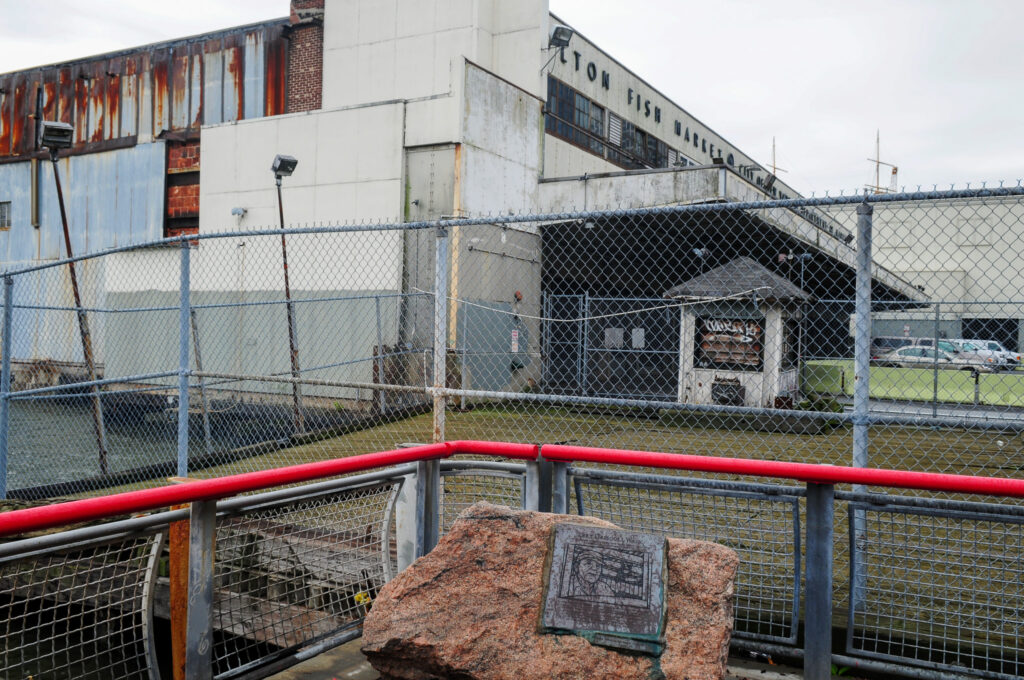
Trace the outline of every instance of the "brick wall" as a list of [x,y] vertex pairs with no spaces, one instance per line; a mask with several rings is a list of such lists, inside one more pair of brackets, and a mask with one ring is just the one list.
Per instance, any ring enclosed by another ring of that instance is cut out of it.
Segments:
[[290,13],[291,27],[289,34],[286,113],[314,110],[321,108],[323,61],[323,16],[324,0],[292,0]]
[[172,237],[185,233],[197,233],[199,212],[200,144],[198,140],[181,141],[167,140],[167,180],[164,236]]

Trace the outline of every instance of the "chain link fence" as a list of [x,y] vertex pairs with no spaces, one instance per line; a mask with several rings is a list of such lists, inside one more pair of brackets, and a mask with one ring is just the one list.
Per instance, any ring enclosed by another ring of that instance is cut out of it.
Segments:
[[[161,485],[171,476],[212,477],[447,439],[539,442],[1003,477],[1019,476],[1024,465],[1023,263],[1024,189],[989,189],[460,219],[419,223],[254,231],[176,239],[79,258],[74,264],[83,302],[75,304],[68,261],[5,273],[0,410],[1,495],[35,501]],[[776,641],[792,641],[797,633],[801,506],[792,499],[708,496],[587,479],[574,493],[575,509],[632,527],[743,544],[746,558],[738,630]],[[895,621],[855,605],[884,600],[915,561],[914,549],[896,550],[886,536],[917,534],[939,554],[960,555],[965,541],[933,515],[884,517],[859,504],[836,527],[837,612],[851,617],[849,648],[886,658],[926,658],[927,634],[895,652]],[[524,494],[517,471],[498,468],[444,477],[439,522],[443,531],[464,505],[480,499],[518,505]],[[247,519],[246,531],[223,538],[228,551],[257,550],[279,565],[305,557],[274,557],[285,544]],[[293,591],[316,600],[316,587],[298,571],[274,586],[286,603]],[[260,649],[223,651],[234,660],[260,656]],[[969,559],[986,554],[972,533]],[[936,593],[959,587],[948,578],[935,586]],[[755,516],[738,534],[731,522]]]

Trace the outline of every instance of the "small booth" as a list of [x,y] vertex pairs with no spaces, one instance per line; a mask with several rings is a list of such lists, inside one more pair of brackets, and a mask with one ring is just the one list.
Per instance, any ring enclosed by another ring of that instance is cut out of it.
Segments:
[[682,302],[679,352],[678,401],[683,403],[790,408],[798,400],[802,334],[801,323],[803,305],[812,298],[802,289],[747,257],[741,257],[666,291],[664,297]]

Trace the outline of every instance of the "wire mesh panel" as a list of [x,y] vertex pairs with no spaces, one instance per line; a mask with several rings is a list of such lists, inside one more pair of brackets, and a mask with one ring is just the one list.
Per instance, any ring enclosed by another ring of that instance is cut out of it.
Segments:
[[448,531],[459,514],[474,503],[484,501],[494,504],[517,508],[523,507],[524,475],[506,472],[470,470],[442,470],[441,475],[441,492],[439,506],[439,530],[442,535]]
[[158,534],[131,537],[69,549],[48,551],[25,557],[0,560],[0,618],[3,622],[3,644],[0,648],[0,678],[79,678],[93,680],[116,678],[147,680],[157,677],[156,654],[153,644],[152,600],[162,536]]
[[863,544],[853,555],[852,565],[865,574],[861,605],[850,614],[847,648],[856,655],[994,678],[1019,678],[1024,672],[1024,653],[1021,612],[1024,608],[1024,568],[1021,557],[1024,546],[1024,516],[958,512],[938,507],[932,510],[851,504],[851,523],[856,508],[866,514],[866,531]]
[[378,590],[397,571],[394,542],[394,504],[399,482],[388,482],[218,520],[216,548],[213,625],[215,633],[214,658],[216,674],[229,677],[277,657],[285,650],[294,650],[326,637],[363,618]]
[[736,578],[735,631],[736,636],[791,644],[796,642],[800,573],[800,537],[799,498],[791,496],[762,494],[718,489],[687,487],[685,480],[662,477],[663,483],[651,483],[655,476],[645,476],[648,481],[616,481],[617,474],[588,471],[585,476],[575,476],[573,510],[583,515],[599,517],[627,530],[662,534],[671,537],[712,541],[736,550],[741,558]]

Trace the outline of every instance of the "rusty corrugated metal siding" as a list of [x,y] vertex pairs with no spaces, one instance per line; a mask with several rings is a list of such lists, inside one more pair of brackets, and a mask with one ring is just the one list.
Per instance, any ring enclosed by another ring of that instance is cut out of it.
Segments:
[[35,154],[37,93],[41,94],[41,115],[43,119],[66,121],[75,127],[75,154],[133,145],[166,132],[196,131],[203,125],[283,113],[287,46],[283,33],[289,20],[283,19],[66,63],[0,75],[0,162],[24,159]]

